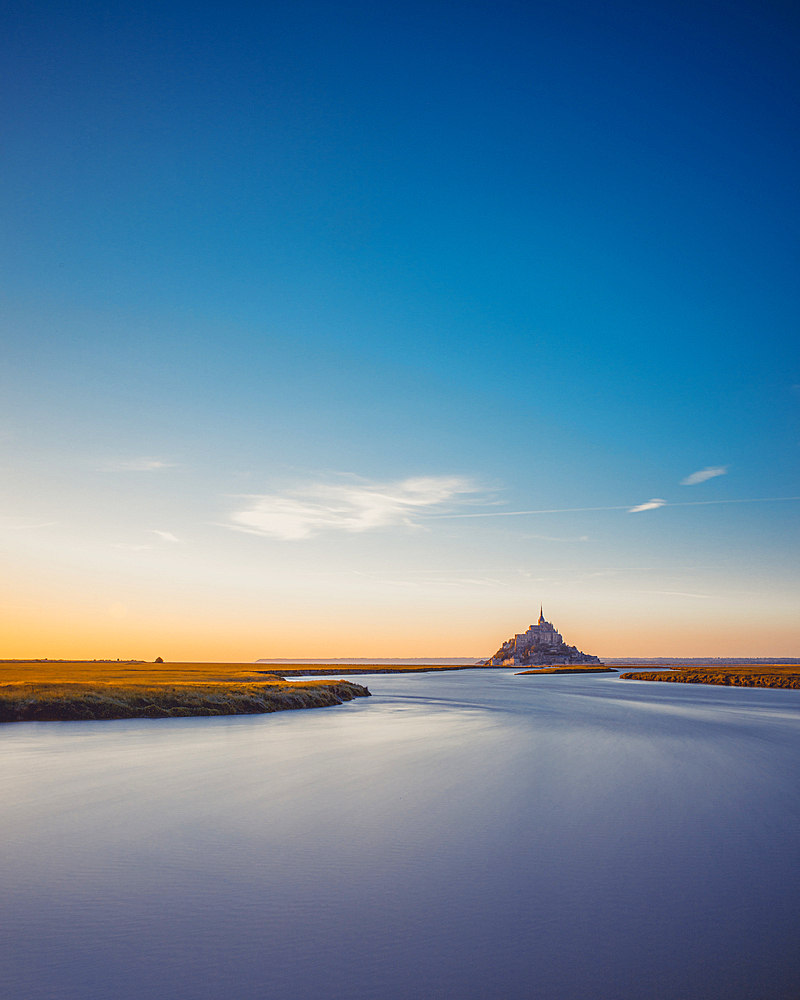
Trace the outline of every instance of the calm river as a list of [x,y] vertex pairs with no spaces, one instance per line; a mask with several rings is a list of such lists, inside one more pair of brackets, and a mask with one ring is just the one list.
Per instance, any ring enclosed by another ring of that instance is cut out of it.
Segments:
[[412,1000],[532,1000],[652,1000],[797,1000],[800,990],[800,693],[620,681],[615,674],[524,677],[502,670],[460,672],[358,677],[375,695],[335,708],[246,717],[89,723],[25,723],[0,726],[0,994],[4,1000]]

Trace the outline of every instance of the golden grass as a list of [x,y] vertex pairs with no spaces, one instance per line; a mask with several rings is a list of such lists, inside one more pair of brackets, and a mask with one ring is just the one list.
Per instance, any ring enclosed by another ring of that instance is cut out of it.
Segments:
[[693,683],[734,686],[800,689],[800,664],[769,664],[748,665],[734,664],[716,664],[705,666],[682,667],[678,666],[662,671],[641,671],[627,672],[620,675],[620,679],[642,680],[664,682]]
[[154,664],[134,662],[0,661],[0,721],[99,719],[209,715],[251,714],[340,704],[355,697],[370,696],[367,688],[349,681],[330,679],[289,683],[280,675],[254,670],[252,664]]
[[43,681],[129,682],[136,677],[136,682],[161,684],[166,678],[171,682],[260,681],[271,675],[279,678],[309,676],[332,676],[346,674],[415,673],[473,669],[471,665],[362,664],[354,665],[339,664],[201,663],[178,662],[158,664],[140,661],[66,661],[54,660],[6,661],[0,660],[0,684],[12,681],[33,678],[38,682]]

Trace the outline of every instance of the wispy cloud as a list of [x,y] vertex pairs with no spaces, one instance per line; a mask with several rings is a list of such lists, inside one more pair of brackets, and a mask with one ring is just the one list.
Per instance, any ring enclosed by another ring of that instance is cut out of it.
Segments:
[[467,480],[459,477],[431,477],[413,478],[386,484],[360,482],[352,484],[312,483],[277,494],[247,496],[248,506],[232,513],[230,527],[242,531],[287,540],[305,539],[327,531],[362,532],[399,525],[415,525],[417,515],[477,492],[477,487]]
[[712,478],[727,474],[727,466],[717,466],[715,467],[707,467],[693,473],[681,480],[681,485],[695,485],[706,481]]
[[31,530],[55,525],[59,522],[55,521],[33,523],[9,523],[4,519],[0,519],[0,530]]
[[655,594],[658,595],[677,596],[689,598],[704,599],[713,599],[712,595],[701,594],[682,592],[655,590],[646,590],[641,593]]
[[552,514],[625,510],[632,513],[664,506],[674,507],[705,506],[728,504],[768,503],[800,500],[800,496],[783,496],[785,497],[724,499],[713,500],[670,502],[660,499],[654,499],[644,504],[632,507],[628,504],[571,508],[556,508],[506,511],[488,511],[464,513],[442,513],[430,515],[423,515],[424,519],[507,517]]
[[163,541],[173,543],[182,543],[183,540],[176,537],[173,533],[156,529],[150,529],[150,533],[154,533]]
[[168,468],[174,468],[176,464],[162,461],[156,458],[142,458],[123,460],[114,460],[107,462],[100,466],[99,471],[114,472],[122,472],[131,471],[135,472],[152,471]]
[[379,581],[383,584],[421,589],[427,589],[439,587],[509,587],[508,582],[489,576],[457,571],[431,570],[408,570],[405,575],[410,578],[405,578],[390,576],[376,572],[368,572],[353,571],[353,575]]
[[589,540],[589,536],[587,535],[567,537],[547,536],[536,534],[524,535],[524,539],[539,540],[553,542],[571,543],[576,542],[585,542]]
[[655,498],[649,501],[629,509],[629,513],[640,512],[660,508],[668,503],[663,499]]

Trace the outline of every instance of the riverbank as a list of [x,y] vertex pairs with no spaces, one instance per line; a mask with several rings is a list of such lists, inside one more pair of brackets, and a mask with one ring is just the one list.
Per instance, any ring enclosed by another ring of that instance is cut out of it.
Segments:
[[282,675],[253,670],[252,664],[112,662],[84,661],[19,661],[0,663],[0,722],[29,721],[62,721],[260,714],[278,711],[332,706],[370,694],[366,687],[343,679],[288,682]]
[[666,670],[654,671],[635,671],[620,674],[620,679],[719,685],[728,686],[800,689],[800,667],[797,663],[787,664],[777,663],[773,664],[760,664],[755,669],[751,666],[717,664],[706,666],[698,666],[688,667],[676,666]]

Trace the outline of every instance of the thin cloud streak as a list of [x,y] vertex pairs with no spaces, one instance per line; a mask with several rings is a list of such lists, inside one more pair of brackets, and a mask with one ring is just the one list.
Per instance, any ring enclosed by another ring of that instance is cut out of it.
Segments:
[[[401,579],[374,573],[369,573],[353,571],[353,575],[377,581],[382,584],[424,590],[439,587],[460,587],[464,586],[495,587],[509,587],[508,583],[492,577],[475,577],[444,574],[422,580],[416,579]],[[438,571],[409,571],[409,575],[433,573]]]
[[150,533],[156,534],[162,541],[173,543],[183,543],[183,540],[176,537],[173,533],[156,529],[150,529]]
[[[545,509],[514,511],[425,515],[425,520],[449,518],[466,518],[512,516],[598,511],[619,510],[632,511],[629,504],[622,505],[573,508]],[[743,503],[762,503],[800,500],[800,496],[789,496],[788,497],[756,498],[714,500],[704,501],[664,502],[657,506],[672,507]],[[641,504],[638,509],[652,509]]]
[[51,521],[49,522],[45,522],[30,524],[4,524],[0,523],[0,530],[10,530],[14,531],[23,530],[31,530],[55,525],[60,522],[55,521]]
[[695,485],[706,481],[715,477],[727,474],[727,466],[718,466],[714,467],[708,467],[693,473],[681,480],[681,485]]
[[649,501],[629,509],[629,513],[640,512],[653,509],[657,509],[664,506],[666,503],[665,499],[655,498]]
[[589,536],[587,535],[567,537],[547,536],[536,534],[522,536],[527,540],[540,540],[552,542],[568,543],[581,542],[585,542],[589,540]]
[[153,471],[168,468],[174,468],[176,463],[170,463],[151,458],[138,458],[140,459],[122,460],[117,460],[106,463],[101,466],[98,471],[108,472],[145,471]]
[[682,592],[655,590],[646,590],[640,592],[642,593],[672,596],[678,596],[690,598],[705,599],[715,599],[710,595]]

